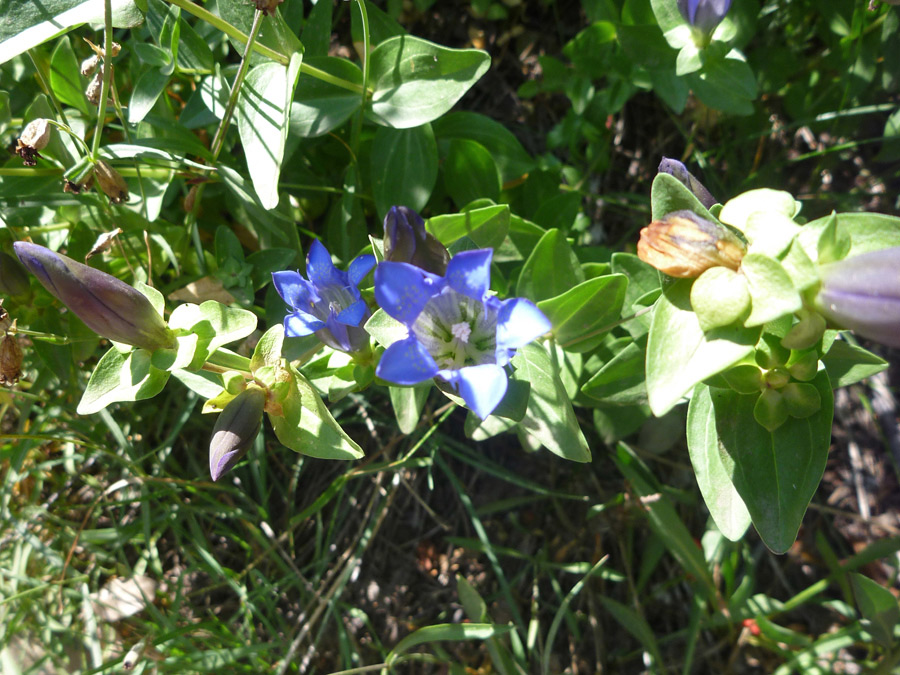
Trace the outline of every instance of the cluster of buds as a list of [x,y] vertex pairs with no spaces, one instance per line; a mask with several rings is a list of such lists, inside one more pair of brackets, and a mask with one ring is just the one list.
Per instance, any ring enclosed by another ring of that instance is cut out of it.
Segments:
[[175,347],[174,335],[148,298],[136,289],[113,276],[75,261],[40,245],[26,242],[16,242],[13,247],[19,259],[50,293],[64,304],[94,332],[111,340],[149,350]]

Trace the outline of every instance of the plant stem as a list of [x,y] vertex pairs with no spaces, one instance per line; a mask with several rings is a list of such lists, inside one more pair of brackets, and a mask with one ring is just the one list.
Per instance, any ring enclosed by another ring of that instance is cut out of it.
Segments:
[[102,133],[104,125],[112,71],[111,57],[112,45],[112,13],[111,0],[105,0],[104,8],[105,30],[102,83],[98,108],[97,125],[92,143],[91,156],[92,161],[97,161],[102,139]]
[[[228,22],[189,0],[167,0],[168,2],[209,23],[230,37],[244,43],[249,41],[248,36]],[[335,76],[304,62],[301,66],[301,73],[305,74],[320,80],[351,91],[361,93],[366,90],[359,85]],[[286,66],[288,65],[290,60],[288,56],[259,43],[254,43],[252,49],[258,53]]]

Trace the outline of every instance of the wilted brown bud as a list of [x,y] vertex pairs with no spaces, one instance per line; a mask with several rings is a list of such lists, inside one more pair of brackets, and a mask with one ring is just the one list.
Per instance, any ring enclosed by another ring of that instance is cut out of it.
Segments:
[[102,91],[103,72],[105,66],[101,66],[96,72],[93,78],[85,90],[85,95],[88,101],[93,105],[99,105]]
[[9,330],[12,324],[11,320],[8,313],[2,306],[3,299],[0,297],[0,331],[5,332]]
[[75,182],[68,179],[64,179],[64,185],[63,190],[65,193],[76,194],[80,194],[85,191],[90,189],[93,184],[93,176],[88,176],[84,183]]
[[80,69],[82,76],[89,77],[94,73],[100,61],[99,55],[95,54],[83,60]]
[[43,118],[39,118],[29,123],[23,131],[17,142],[16,154],[21,157],[25,166],[36,166],[36,158],[40,156],[38,151],[46,147],[49,142],[52,129],[49,120]]
[[284,0],[255,0],[256,9],[270,15],[274,14],[278,5],[282,4]]
[[681,278],[695,278],[710,267],[723,266],[736,271],[747,249],[740,239],[725,227],[707,220],[690,211],[683,210],[667,214],[662,221],[655,221],[641,230],[640,240],[637,247],[640,259],[668,275]]
[[2,338],[0,338],[0,384],[13,384],[17,382],[21,375],[21,366],[23,358],[22,351],[18,344],[15,332],[15,321],[11,327],[12,332],[5,332]]
[[93,256],[106,252],[111,248],[117,236],[122,233],[122,228],[115,228],[115,229],[98,236],[89,252],[85,255],[85,260],[89,260]]
[[128,186],[124,179],[113,167],[103,160],[98,160],[95,165],[94,174],[97,183],[101,189],[110,199],[115,204],[126,202],[129,198]]

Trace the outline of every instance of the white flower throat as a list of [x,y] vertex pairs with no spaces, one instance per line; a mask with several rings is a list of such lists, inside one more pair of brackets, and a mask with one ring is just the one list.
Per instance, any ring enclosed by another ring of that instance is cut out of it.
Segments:
[[430,299],[412,326],[412,331],[441,369],[454,370],[464,367],[496,362],[497,313],[478,301],[447,288],[440,294]]

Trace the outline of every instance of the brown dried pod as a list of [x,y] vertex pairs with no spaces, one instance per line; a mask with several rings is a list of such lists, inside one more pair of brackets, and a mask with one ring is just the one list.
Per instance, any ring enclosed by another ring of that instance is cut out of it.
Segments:
[[88,85],[85,91],[85,95],[88,101],[93,105],[99,105],[102,88],[103,69],[101,66],[97,71],[90,83]]
[[38,118],[29,123],[23,131],[17,142],[16,154],[21,157],[25,166],[36,166],[36,159],[41,156],[38,151],[46,147],[49,142],[52,130],[49,120],[42,118]]
[[128,201],[129,197],[129,193],[127,184],[124,179],[113,167],[103,160],[98,160],[95,165],[94,172],[94,176],[97,183],[100,188],[110,199],[115,204],[119,204]]
[[668,275],[679,278],[695,278],[710,267],[721,266],[737,271],[747,248],[740,239],[723,226],[708,220],[690,211],[682,210],[665,215],[661,221],[655,221],[641,230],[637,249],[640,259]]
[[6,332],[0,340],[0,384],[15,384],[19,379],[21,375],[21,366],[23,359],[23,355],[15,334],[15,321],[11,328],[11,332]]
[[278,5],[282,4],[284,0],[255,0],[255,5],[258,10],[270,15],[274,14]]
[[82,76],[89,77],[95,72],[100,61],[99,55],[95,54],[82,61],[80,69]]
[[84,258],[87,260],[96,255],[108,251],[114,243],[116,237],[122,233],[122,229],[117,227],[113,230],[102,234],[96,239],[93,246]]

